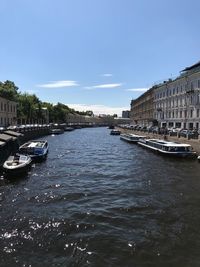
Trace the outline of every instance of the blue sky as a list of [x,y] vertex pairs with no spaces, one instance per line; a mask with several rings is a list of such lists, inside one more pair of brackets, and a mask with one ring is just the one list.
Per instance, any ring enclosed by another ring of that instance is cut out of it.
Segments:
[[120,114],[122,109],[129,109],[131,100],[137,97],[153,84],[167,78],[177,76],[182,69],[195,63],[200,60],[200,37],[199,33],[200,25],[199,11],[200,7],[200,1],[194,0],[80,0],[0,0],[0,80],[3,81],[8,79],[14,81],[19,87],[22,92],[34,93],[43,101],[54,103],[61,102],[77,109],[91,109],[96,113],[116,113]]

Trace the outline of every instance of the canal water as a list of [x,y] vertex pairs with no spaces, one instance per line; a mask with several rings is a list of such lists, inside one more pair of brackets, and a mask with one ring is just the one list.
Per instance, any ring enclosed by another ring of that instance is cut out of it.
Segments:
[[92,128],[88,129],[79,129],[56,136],[46,136],[50,146],[49,156],[45,162],[35,164],[28,176],[14,181],[0,180],[0,266],[39,266],[43,267],[50,266],[100,266],[147,267],[162,266],[191,267],[200,266],[200,164],[195,160],[174,159],[163,157],[136,145],[124,142],[117,136],[110,136],[110,130],[104,128]]

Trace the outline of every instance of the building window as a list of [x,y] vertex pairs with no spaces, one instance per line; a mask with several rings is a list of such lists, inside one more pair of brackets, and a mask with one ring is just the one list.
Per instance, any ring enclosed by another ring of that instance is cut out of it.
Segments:
[[193,110],[190,110],[190,116],[192,119],[193,115]]
[[199,109],[197,109],[197,117],[199,117]]
[[197,97],[197,104],[199,104],[200,102],[200,94],[198,94]]
[[6,111],[6,104],[4,104],[4,111]]
[[185,110],[184,113],[185,117],[184,115],[185,119],[187,116],[187,110]]
[[200,80],[198,80],[197,85],[199,89],[200,87]]
[[180,111],[180,118],[182,118],[182,111]]

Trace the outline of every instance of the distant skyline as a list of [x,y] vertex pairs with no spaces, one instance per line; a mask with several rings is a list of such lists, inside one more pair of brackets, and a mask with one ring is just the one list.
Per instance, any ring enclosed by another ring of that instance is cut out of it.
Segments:
[[60,102],[78,110],[93,110],[95,114],[116,114],[121,115],[122,110],[130,109],[130,102],[143,93],[154,84],[169,78],[177,76],[182,69],[195,63],[200,60],[200,38],[199,34],[200,22],[199,14],[200,4],[199,0],[139,0],[48,0],[36,1],[18,0],[2,0],[0,7],[0,29],[1,43],[0,56],[1,60],[0,69],[0,81],[11,80],[18,86],[21,92],[35,93],[41,100],[56,104]]

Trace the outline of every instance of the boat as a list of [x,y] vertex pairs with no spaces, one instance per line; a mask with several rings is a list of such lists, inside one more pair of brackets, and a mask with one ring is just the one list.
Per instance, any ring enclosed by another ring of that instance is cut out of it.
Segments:
[[125,133],[120,135],[120,139],[121,139],[128,142],[133,143],[137,143],[140,139],[144,139],[145,137],[146,136],[142,136],[129,133]]
[[138,142],[139,145],[150,149],[154,151],[158,152],[164,155],[166,155],[178,157],[195,157],[197,156],[195,150],[194,152],[191,146],[192,145],[168,141],[157,139],[140,139]]
[[114,125],[110,125],[109,127],[108,125],[108,129],[114,129],[116,127]]
[[45,140],[33,140],[26,143],[21,146],[20,145],[19,151],[21,154],[28,155],[30,156],[32,160],[37,161],[43,160],[46,159],[48,152],[48,142]]
[[50,134],[56,135],[64,133],[64,129],[54,128],[56,129],[50,129]]
[[118,130],[114,130],[116,129],[112,130],[111,129],[110,135],[120,135],[122,133]]
[[65,126],[64,131],[71,131],[76,130],[72,127],[66,127]]
[[18,154],[14,154],[16,155],[9,156],[7,160],[4,162],[3,167],[3,171],[6,177],[10,177],[15,176],[26,174],[30,169],[32,160],[30,156],[26,155]]

